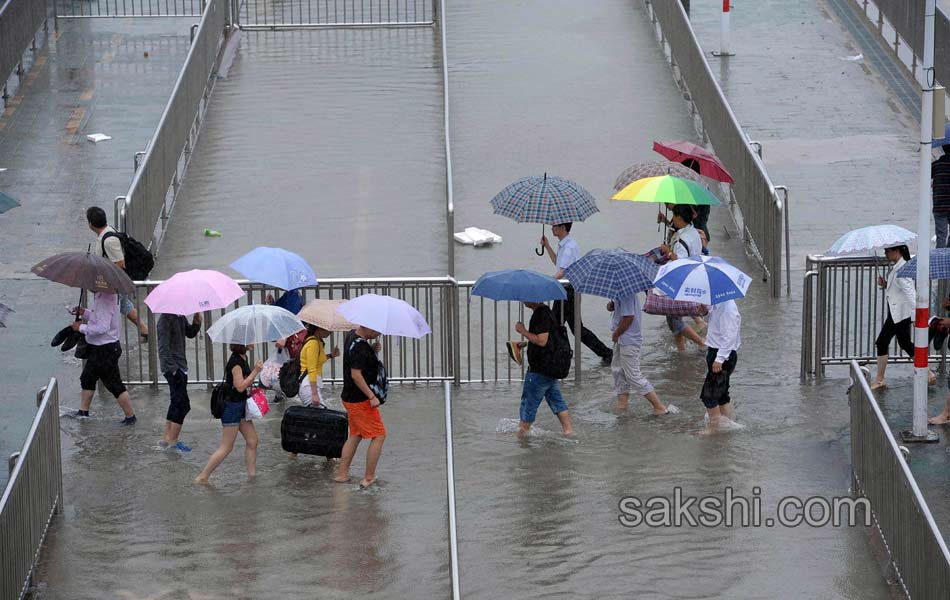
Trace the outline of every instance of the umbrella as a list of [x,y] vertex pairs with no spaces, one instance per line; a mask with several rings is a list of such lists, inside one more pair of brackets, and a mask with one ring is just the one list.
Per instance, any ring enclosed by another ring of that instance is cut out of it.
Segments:
[[152,312],[162,314],[188,315],[205,311],[224,308],[245,294],[240,286],[229,277],[217,271],[211,270],[191,270],[176,274],[156,287],[144,300]]
[[674,300],[690,301],[711,305],[738,298],[744,297],[751,282],[751,278],[721,258],[703,256],[675,260],[661,267],[654,281],[655,287]]
[[489,298],[495,300],[506,300],[526,302],[544,302],[550,300],[565,300],[567,296],[564,286],[555,278],[534,271],[519,269],[512,269],[485,273],[477,280],[472,290],[473,295]]
[[672,161],[685,164],[691,161],[697,162],[699,167],[699,174],[714,180],[730,184],[734,183],[734,179],[717,156],[704,148],[686,141],[677,140],[666,142],[654,141],[653,150]]
[[349,331],[357,328],[358,325],[347,320],[337,311],[337,308],[345,302],[345,300],[335,300],[315,299],[307,303],[297,315],[301,321],[317,326],[329,331]]
[[565,276],[571,283],[574,289],[581,293],[597,295],[611,299],[623,298],[646,290],[653,287],[653,279],[657,274],[658,266],[649,258],[619,249],[594,249],[576,261],[566,269]]
[[207,333],[212,341],[221,343],[246,345],[281,340],[306,328],[296,316],[282,308],[270,305],[247,305],[225,314],[208,329]]
[[13,208],[20,206],[20,204],[14,199],[8,195],[0,191],[0,214],[1,214]]
[[72,287],[91,290],[95,292],[107,291],[128,294],[134,292],[135,286],[124,270],[110,261],[88,252],[68,252],[58,254],[43,260],[32,267],[31,272],[46,279]]
[[916,239],[916,234],[896,225],[886,224],[865,227],[850,231],[842,236],[824,253],[831,256],[861,253],[866,253],[877,249],[905,245]]
[[933,140],[932,147],[937,147],[950,144],[950,123],[945,124],[945,134],[943,138]]
[[650,177],[657,177],[665,175],[670,175],[684,179],[688,179],[705,186],[703,178],[697,173],[681,164],[669,161],[661,161],[659,162],[639,163],[628,168],[622,172],[615,181],[613,189],[618,192],[631,183],[637,180]]
[[[930,256],[929,269],[930,279],[950,279],[950,248],[935,248],[930,250]],[[897,277],[902,277],[912,278],[916,277],[917,259],[915,255],[911,260],[904,264],[896,273]]]
[[376,331],[382,334],[419,338],[431,333],[431,329],[421,314],[411,305],[401,300],[387,296],[372,294],[364,294],[339,306],[337,310],[342,316],[352,322]]
[[292,290],[303,287],[317,285],[316,275],[313,270],[301,256],[280,248],[264,247],[258,247],[231,263],[230,267],[234,269],[252,281],[257,281],[284,290]]
[[[560,177],[545,175],[532,176],[519,179],[502,190],[491,201],[494,213],[510,218],[520,223],[537,223],[553,225],[584,220],[599,210],[593,196],[577,183]],[[536,253],[541,256],[545,251],[536,249]]]
[[693,181],[667,175],[641,179],[630,184],[613,196],[611,200],[625,200],[629,201],[695,205],[720,205],[719,200],[705,187]]

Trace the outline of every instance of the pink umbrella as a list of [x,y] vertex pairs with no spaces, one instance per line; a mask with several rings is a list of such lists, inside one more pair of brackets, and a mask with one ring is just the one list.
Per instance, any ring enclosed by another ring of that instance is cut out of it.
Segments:
[[217,271],[211,270],[191,270],[176,274],[156,287],[146,298],[145,302],[153,313],[165,314],[188,315],[226,307],[245,294],[238,284],[229,277]]
[[666,142],[654,141],[653,150],[671,161],[683,164],[687,164],[691,161],[698,163],[700,175],[721,182],[730,184],[734,183],[734,179],[717,156],[704,148],[686,141],[677,140]]

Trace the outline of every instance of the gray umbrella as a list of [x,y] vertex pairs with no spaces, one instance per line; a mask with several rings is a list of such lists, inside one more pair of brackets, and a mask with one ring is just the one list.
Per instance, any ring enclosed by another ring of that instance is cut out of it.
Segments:
[[125,272],[119,267],[110,261],[87,252],[68,252],[55,255],[44,260],[32,267],[31,271],[35,274],[46,279],[72,287],[91,290],[95,292],[108,291],[128,294],[135,290],[135,285]]
[[626,169],[615,181],[614,190],[618,192],[631,183],[643,178],[670,175],[694,181],[708,187],[706,181],[697,173],[679,163],[668,161],[660,161],[658,162],[638,163]]

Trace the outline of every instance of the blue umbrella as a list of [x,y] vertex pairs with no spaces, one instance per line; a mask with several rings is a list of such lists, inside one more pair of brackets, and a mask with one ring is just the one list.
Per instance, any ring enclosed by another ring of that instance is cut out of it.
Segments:
[[506,300],[528,302],[544,302],[550,300],[564,300],[567,296],[563,285],[557,280],[550,276],[528,270],[514,269],[485,273],[476,281],[471,294],[497,300]]
[[597,295],[611,299],[620,299],[653,287],[653,280],[659,267],[651,260],[641,255],[631,253],[619,249],[594,249],[568,267],[565,272],[565,276],[571,283],[574,289],[581,293]]
[[654,282],[655,286],[673,300],[697,302],[709,305],[713,305],[745,296],[751,281],[750,277],[721,258],[703,256],[675,260],[660,268]]
[[[935,248],[930,250],[930,279],[950,279],[950,248]],[[901,277],[914,278],[916,275],[917,263],[917,257],[915,256],[897,271],[897,277]]]
[[301,256],[280,248],[258,247],[231,263],[230,267],[239,272],[250,280],[266,284],[284,290],[293,290],[303,287],[317,285],[316,274]]
[[8,195],[0,191],[0,214],[1,214],[13,208],[20,206],[20,204],[14,199]]
[[950,144],[950,122],[945,127],[945,134],[943,138],[933,140],[932,147],[937,147]]

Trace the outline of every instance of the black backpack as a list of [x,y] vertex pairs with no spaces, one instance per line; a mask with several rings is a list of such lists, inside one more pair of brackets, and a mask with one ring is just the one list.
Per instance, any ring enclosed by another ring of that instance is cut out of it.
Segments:
[[210,409],[212,418],[219,419],[223,416],[228,399],[232,386],[228,381],[226,376],[225,380],[215,386],[212,391],[210,401]]
[[127,275],[134,281],[139,281],[146,280],[154,266],[154,258],[150,251],[142,244],[133,238],[122,232],[114,232],[110,231],[105,234],[102,239],[102,254],[105,256],[104,244],[106,239],[110,237],[117,237],[120,241],[123,252],[125,265],[124,269]]
[[[281,392],[288,398],[296,397],[299,393],[300,385],[307,372],[301,369],[299,354],[298,357],[290,359],[282,365],[278,373],[278,381]],[[310,339],[316,339],[309,335],[304,342],[304,347]],[[302,346],[300,351],[302,354]]]
[[568,376],[573,358],[573,352],[567,334],[566,326],[558,325],[549,334],[548,342],[544,348],[542,364],[537,366],[532,365],[532,369],[544,375],[557,379],[563,379]]

